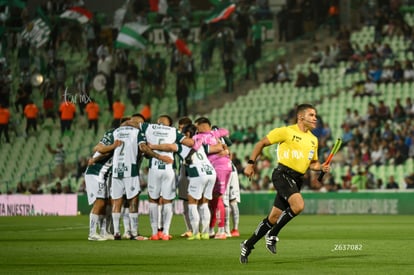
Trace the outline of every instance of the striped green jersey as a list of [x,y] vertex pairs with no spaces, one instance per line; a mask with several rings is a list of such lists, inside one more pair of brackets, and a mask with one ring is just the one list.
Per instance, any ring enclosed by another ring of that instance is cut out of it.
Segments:
[[[85,174],[92,175],[99,175],[104,176],[109,172],[112,165],[112,161],[113,153],[112,151],[108,156],[102,159],[101,159],[92,165],[89,165],[86,170]],[[113,133],[115,129],[111,129],[106,132],[100,141],[100,143],[106,146],[110,145],[114,143],[114,138]],[[95,158],[101,155],[102,154],[98,152],[94,152],[93,158]]]

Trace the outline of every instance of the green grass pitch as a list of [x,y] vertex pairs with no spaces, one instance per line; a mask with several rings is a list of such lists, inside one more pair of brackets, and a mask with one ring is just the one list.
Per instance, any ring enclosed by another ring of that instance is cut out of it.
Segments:
[[[274,274],[414,274],[414,220],[412,216],[373,216],[364,215],[324,216],[304,215],[296,217],[281,232],[276,255],[270,254],[265,248],[263,238],[256,246],[249,258],[248,265],[239,264],[240,242],[249,237],[263,216],[241,216],[240,225],[241,237],[224,240],[189,241],[179,237],[184,230],[183,216],[174,216],[171,233],[175,237],[170,241],[115,241],[95,242],[87,241],[88,223],[88,216],[66,217],[0,217],[0,274],[62,274],[66,273],[83,274]],[[140,232],[145,235],[150,235],[148,216],[140,216]]]

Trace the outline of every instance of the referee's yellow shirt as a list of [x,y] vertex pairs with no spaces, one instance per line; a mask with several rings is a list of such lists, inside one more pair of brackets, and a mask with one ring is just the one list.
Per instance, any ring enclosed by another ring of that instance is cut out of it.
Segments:
[[271,144],[278,144],[277,152],[278,162],[300,173],[304,174],[309,167],[311,160],[318,160],[318,142],[317,137],[313,135],[310,131],[304,132],[300,130],[297,124],[273,129],[266,136]]

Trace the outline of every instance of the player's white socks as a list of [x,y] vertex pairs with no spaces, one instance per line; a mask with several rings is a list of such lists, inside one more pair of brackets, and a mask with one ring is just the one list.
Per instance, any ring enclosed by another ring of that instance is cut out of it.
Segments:
[[100,234],[102,235],[106,235],[107,233],[107,220],[105,215],[100,215],[98,216],[99,222]]
[[122,211],[122,217],[123,221],[124,231],[126,233],[130,231],[131,231],[131,225],[129,213],[129,208],[122,208],[121,213]]
[[99,216],[95,214],[91,213],[90,214],[89,221],[90,219],[89,228],[89,236],[96,234],[97,225],[99,221]]
[[240,218],[240,214],[238,204],[239,203],[235,200],[230,203],[230,205],[232,214],[233,222],[233,229],[238,229],[239,222]]
[[131,233],[133,236],[137,236],[138,234],[138,213],[129,213],[130,222],[131,228]]
[[150,202],[149,205],[149,213],[150,223],[152,231],[152,235],[156,235],[158,231],[158,213],[159,215],[158,208],[158,204],[156,203]]
[[173,214],[172,203],[165,203],[167,204],[163,204],[163,213],[162,217],[163,221],[163,232],[165,235],[169,235],[169,231],[172,219]]
[[105,213],[104,224],[103,222],[102,226],[105,226],[105,234],[108,233],[113,233],[113,229],[112,214],[112,206],[109,204],[107,204],[105,208]]
[[112,213],[112,217],[114,229],[114,235],[118,234],[116,233],[120,234],[120,219],[121,213]]
[[199,213],[201,222],[201,232],[204,233],[209,233],[209,227],[211,216],[210,209],[209,211],[208,203],[202,203],[198,208]]
[[225,234],[230,233],[230,220],[231,210],[230,206],[229,206],[225,204],[225,231],[227,233]]
[[189,216],[191,224],[193,234],[195,235],[199,233],[200,216],[197,208],[197,204],[188,204]]
[[158,229],[162,229],[163,225],[163,216],[162,212],[163,206],[164,205],[160,204],[158,206]]

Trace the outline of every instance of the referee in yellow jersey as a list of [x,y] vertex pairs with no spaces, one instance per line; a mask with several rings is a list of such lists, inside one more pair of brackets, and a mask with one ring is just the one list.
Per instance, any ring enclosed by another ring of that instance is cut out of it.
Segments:
[[243,174],[251,178],[255,171],[255,165],[257,157],[261,154],[263,147],[278,143],[277,155],[278,161],[278,165],[274,170],[272,176],[272,182],[277,192],[272,209],[268,216],[262,221],[258,225],[251,237],[241,243],[240,263],[245,264],[248,262],[248,257],[255,245],[262,237],[266,235],[266,247],[271,253],[276,254],[276,242],[279,240],[277,236],[279,232],[290,220],[303,211],[304,207],[304,201],[300,191],[303,181],[303,176],[308,169],[319,171],[329,172],[330,168],[329,165],[321,164],[318,160],[317,154],[318,148],[318,139],[310,132],[317,126],[317,117],[316,110],[311,104],[302,104],[297,106],[296,112],[297,120],[296,124],[273,129],[255,145]]

